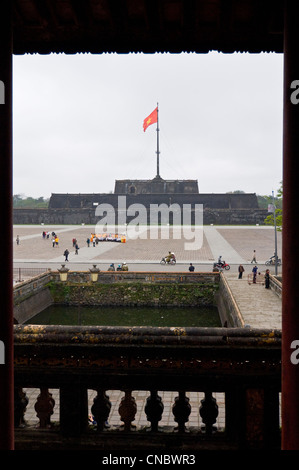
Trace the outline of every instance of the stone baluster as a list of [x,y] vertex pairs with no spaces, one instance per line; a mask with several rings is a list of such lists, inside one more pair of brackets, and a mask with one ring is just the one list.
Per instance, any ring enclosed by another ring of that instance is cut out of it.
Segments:
[[55,404],[55,400],[53,399],[52,395],[46,387],[40,387],[40,393],[37,398],[37,400],[34,407],[37,415],[40,421],[39,426],[41,428],[49,428],[51,425],[50,418],[53,413],[54,408]]
[[191,413],[191,406],[189,402],[189,398],[187,397],[186,396],[185,391],[180,391],[178,396],[175,399],[174,406],[173,404],[172,411],[174,416],[174,420],[178,423],[178,431],[181,432],[185,432],[185,423],[188,422],[190,413]]
[[14,392],[14,426],[16,427],[20,427],[25,426],[25,421],[24,417],[27,405],[28,405],[29,401],[29,400],[26,394],[23,390],[22,387],[15,387]]
[[202,428],[205,430],[206,434],[211,434],[216,428],[217,427],[213,426],[216,422],[216,421],[218,414],[218,406],[216,400],[212,395],[212,391],[207,391],[206,390],[204,399],[201,400],[201,404],[199,412],[203,422],[205,426]]
[[94,398],[92,408],[91,406],[91,411],[94,417],[97,424],[97,432],[101,432],[105,429],[105,424],[108,420],[111,408],[111,403],[108,396],[104,390],[98,388],[97,392],[97,396]]
[[130,431],[132,427],[131,423],[134,421],[137,410],[137,407],[136,402],[134,397],[131,396],[132,392],[131,390],[127,390],[125,391],[125,395],[121,400],[121,402],[119,408],[119,412],[121,419],[124,423],[124,430],[126,431]]
[[158,430],[158,422],[161,420],[164,408],[164,406],[161,397],[159,396],[157,391],[151,391],[151,395],[147,398],[145,408],[145,412],[148,420],[151,424],[151,431],[153,432],[157,432]]

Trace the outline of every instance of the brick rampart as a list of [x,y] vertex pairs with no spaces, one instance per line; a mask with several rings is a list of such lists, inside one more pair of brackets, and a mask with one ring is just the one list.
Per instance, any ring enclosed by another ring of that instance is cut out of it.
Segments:
[[[100,217],[95,216],[95,208],[91,209],[87,208],[38,209],[15,209],[13,211],[13,224],[41,224],[41,223],[53,225],[66,224],[89,224],[94,225],[100,221]],[[203,210],[203,221],[204,225],[208,225],[212,224],[219,225],[253,225],[258,224],[263,225],[264,221],[268,214],[267,210],[263,209],[215,209],[207,208]],[[127,217],[127,222],[129,222],[135,217]],[[170,223],[172,223],[172,214],[170,214]],[[191,218],[192,222],[194,224],[194,217]],[[116,224],[117,222],[117,212],[116,214]]]

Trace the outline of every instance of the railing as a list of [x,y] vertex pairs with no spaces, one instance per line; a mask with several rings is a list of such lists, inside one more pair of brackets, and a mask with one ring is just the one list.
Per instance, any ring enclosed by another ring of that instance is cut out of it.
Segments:
[[51,278],[51,272],[44,272],[38,275],[30,278],[25,281],[22,281],[21,283],[14,286],[13,291],[14,301],[17,302],[23,298],[31,295],[35,292],[42,288],[48,283],[50,282]]
[[26,267],[19,267],[17,268],[13,268],[13,282],[16,283],[20,283],[33,278],[33,277],[41,275],[47,271],[50,272],[44,268],[40,268],[34,267],[30,268]]
[[[125,450],[152,449],[156,446],[159,450],[242,449],[280,448],[279,414],[279,403],[281,364],[281,332],[274,330],[254,330],[247,328],[191,328],[97,327],[27,326],[15,325],[15,403],[16,449],[63,449],[67,448]],[[172,410],[177,427],[171,429],[160,426],[164,405],[158,391],[177,391],[177,397],[172,405]],[[111,390],[121,390],[124,395],[119,406],[122,427],[107,428],[105,424],[111,414],[111,402],[106,392]],[[38,429],[25,426],[28,401],[25,392],[26,388],[40,388],[40,394],[34,406],[40,423]],[[150,391],[144,411],[148,423],[147,430],[133,427],[137,409],[133,391]],[[188,396],[189,392],[202,392],[204,397],[197,412],[201,421],[200,426],[188,426],[191,407]],[[225,422],[223,427],[215,427],[219,410],[215,397],[216,392],[225,395]],[[60,389],[59,422],[51,423],[51,416],[56,405],[48,389]],[[96,395],[90,411],[88,407],[88,390],[96,390]],[[91,426],[88,422],[89,413],[93,414],[96,424]]]
[[273,291],[277,294],[277,296],[281,298],[282,296],[282,284],[281,280],[276,277],[277,276],[270,275],[270,286]]

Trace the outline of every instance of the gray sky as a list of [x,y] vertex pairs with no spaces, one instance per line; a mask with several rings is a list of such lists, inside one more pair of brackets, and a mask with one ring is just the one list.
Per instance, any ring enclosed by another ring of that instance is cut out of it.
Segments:
[[112,54],[94,55],[27,55],[14,57],[14,194],[37,197],[50,197],[51,193],[103,193],[113,191],[115,179],[152,179],[156,174],[156,123],[143,132],[143,121],[159,103],[160,153],[160,175],[165,179],[197,179],[200,193],[219,193],[237,190],[265,195],[277,190],[282,179],[282,116],[283,56],[276,54],[221,54],[214,52],[206,55],[187,54],[123,55]]

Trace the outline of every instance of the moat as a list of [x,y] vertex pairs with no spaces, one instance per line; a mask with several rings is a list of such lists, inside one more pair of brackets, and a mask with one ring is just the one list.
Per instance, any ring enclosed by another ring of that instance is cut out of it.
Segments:
[[112,307],[52,305],[47,308],[26,322],[26,324],[53,325],[72,325],[95,326],[130,326],[183,327],[217,327],[221,326],[218,309],[213,307],[190,308],[176,307],[164,308],[152,307]]

